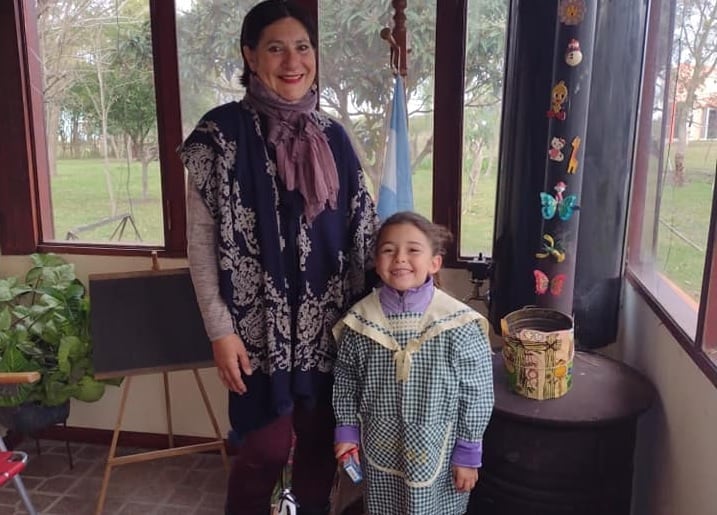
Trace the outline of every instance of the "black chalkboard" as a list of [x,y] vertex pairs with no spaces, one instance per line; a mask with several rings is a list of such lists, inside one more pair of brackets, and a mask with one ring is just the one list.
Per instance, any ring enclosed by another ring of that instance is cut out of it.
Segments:
[[96,377],[100,379],[129,375],[196,368],[212,366],[211,346],[204,328],[188,269],[182,269],[89,275],[89,282],[91,335],[93,343],[93,362]]

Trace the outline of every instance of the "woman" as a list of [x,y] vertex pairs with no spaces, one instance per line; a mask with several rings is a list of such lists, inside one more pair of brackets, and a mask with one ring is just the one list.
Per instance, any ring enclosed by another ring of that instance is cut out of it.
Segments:
[[332,448],[333,415],[331,405],[332,374],[336,351],[330,328],[369,287],[364,276],[372,261],[373,236],[378,224],[374,205],[364,185],[359,161],[342,126],[316,111],[316,31],[306,12],[290,1],[267,0],[253,7],[244,19],[240,38],[245,69],[241,80],[247,91],[243,100],[220,106],[207,113],[181,147],[180,154],[189,173],[188,204],[188,256],[191,273],[220,378],[229,390],[229,415],[234,435],[240,442],[230,476],[226,508],[227,514],[267,514],[271,492],[288,458],[295,432],[292,488],[303,514],[328,513],[328,498],[336,466]]

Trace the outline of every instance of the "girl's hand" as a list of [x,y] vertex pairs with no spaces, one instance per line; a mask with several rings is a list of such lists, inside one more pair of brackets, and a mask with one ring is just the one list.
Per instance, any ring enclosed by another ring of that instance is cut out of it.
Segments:
[[[358,449],[358,445],[354,443],[346,442],[342,442],[334,444],[335,458],[338,460],[341,456],[350,451],[354,449]],[[355,458],[358,462],[359,460],[358,455],[356,455]]]
[[452,469],[453,471],[453,478],[456,489],[460,492],[470,492],[474,487],[478,479],[478,469],[474,468],[462,467],[454,465]]
[[214,360],[217,368],[219,377],[222,382],[227,388],[240,394],[246,393],[247,388],[242,378],[241,372],[248,376],[252,374],[249,358],[245,347],[240,337],[234,333],[220,338],[212,342]]

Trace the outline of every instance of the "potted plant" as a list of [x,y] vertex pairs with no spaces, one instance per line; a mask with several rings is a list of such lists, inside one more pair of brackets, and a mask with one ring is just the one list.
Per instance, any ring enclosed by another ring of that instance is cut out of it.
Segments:
[[12,277],[0,278],[0,372],[39,371],[42,377],[37,383],[14,386],[0,395],[0,424],[21,433],[32,434],[51,424],[65,421],[69,413],[69,399],[74,398],[88,402],[97,401],[103,396],[106,382],[94,379],[89,319],[89,300],[85,286],[76,277],[74,267],[55,254],[32,254],[33,265],[23,279]]

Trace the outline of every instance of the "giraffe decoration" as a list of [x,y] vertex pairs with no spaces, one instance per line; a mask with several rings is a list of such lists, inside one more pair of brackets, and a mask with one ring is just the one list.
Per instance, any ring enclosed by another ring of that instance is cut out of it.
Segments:
[[568,163],[567,172],[569,174],[575,174],[577,171],[579,163],[577,157],[578,150],[580,146],[581,142],[581,138],[577,136],[573,138],[571,143],[572,149]]

